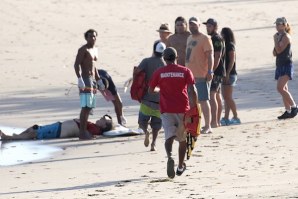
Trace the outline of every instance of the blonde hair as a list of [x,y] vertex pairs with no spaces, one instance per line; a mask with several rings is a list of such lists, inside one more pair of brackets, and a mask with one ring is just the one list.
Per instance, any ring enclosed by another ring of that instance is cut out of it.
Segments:
[[285,30],[288,34],[292,34],[292,29],[290,25],[288,24],[290,23],[286,23],[285,26]]

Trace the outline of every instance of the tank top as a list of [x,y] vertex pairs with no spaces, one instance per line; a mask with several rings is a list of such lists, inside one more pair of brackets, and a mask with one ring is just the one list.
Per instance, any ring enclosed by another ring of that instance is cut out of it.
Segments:
[[289,43],[285,49],[285,50],[278,54],[277,53],[276,60],[276,66],[279,67],[288,66],[286,65],[292,64],[293,60],[292,62],[292,56],[291,43]]

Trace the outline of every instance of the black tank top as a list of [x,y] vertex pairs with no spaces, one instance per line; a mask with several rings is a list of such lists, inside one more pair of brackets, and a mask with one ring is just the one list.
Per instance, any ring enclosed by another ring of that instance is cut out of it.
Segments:
[[289,43],[285,49],[285,50],[278,54],[277,53],[276,60],[276,66],[279,67],[288,66],[286,65],[292,64],[293,60],[292,62],[292,56],[291,43]]

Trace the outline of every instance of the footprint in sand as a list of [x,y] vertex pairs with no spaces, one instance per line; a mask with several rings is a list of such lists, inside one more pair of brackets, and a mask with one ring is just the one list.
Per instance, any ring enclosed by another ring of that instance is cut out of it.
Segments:
[[95,190],[95,192],[105,192],[105,190]]
[[122,183],[118,182],[115,186],[116,187],[123,187],[126,186]]
[[99,196],[99,194],[88,194],[89,197]]
[[172,180],[169,178],[162,178],[160,179],[152,180],[148,183],[155,183],[164,182],[168,182]]

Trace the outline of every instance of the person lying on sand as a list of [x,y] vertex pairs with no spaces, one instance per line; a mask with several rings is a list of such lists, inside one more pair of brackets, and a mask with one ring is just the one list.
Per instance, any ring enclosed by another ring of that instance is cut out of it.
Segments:
[[[1,140],[24,140],[43,139],[66,138],[79,137],[80,121],[79,119],[71,119],[73,120],[68,120],[61,122],[57,122],[52,124],[44,125],[34,125],[30,127],[21,133],[19,134],[7,135],[0,130]],[[112,117],[106,114],[94,123],[87,121],[87,131],[94,137],[102,134],[103,132],[108,131],[113,129],[113,124]]]

